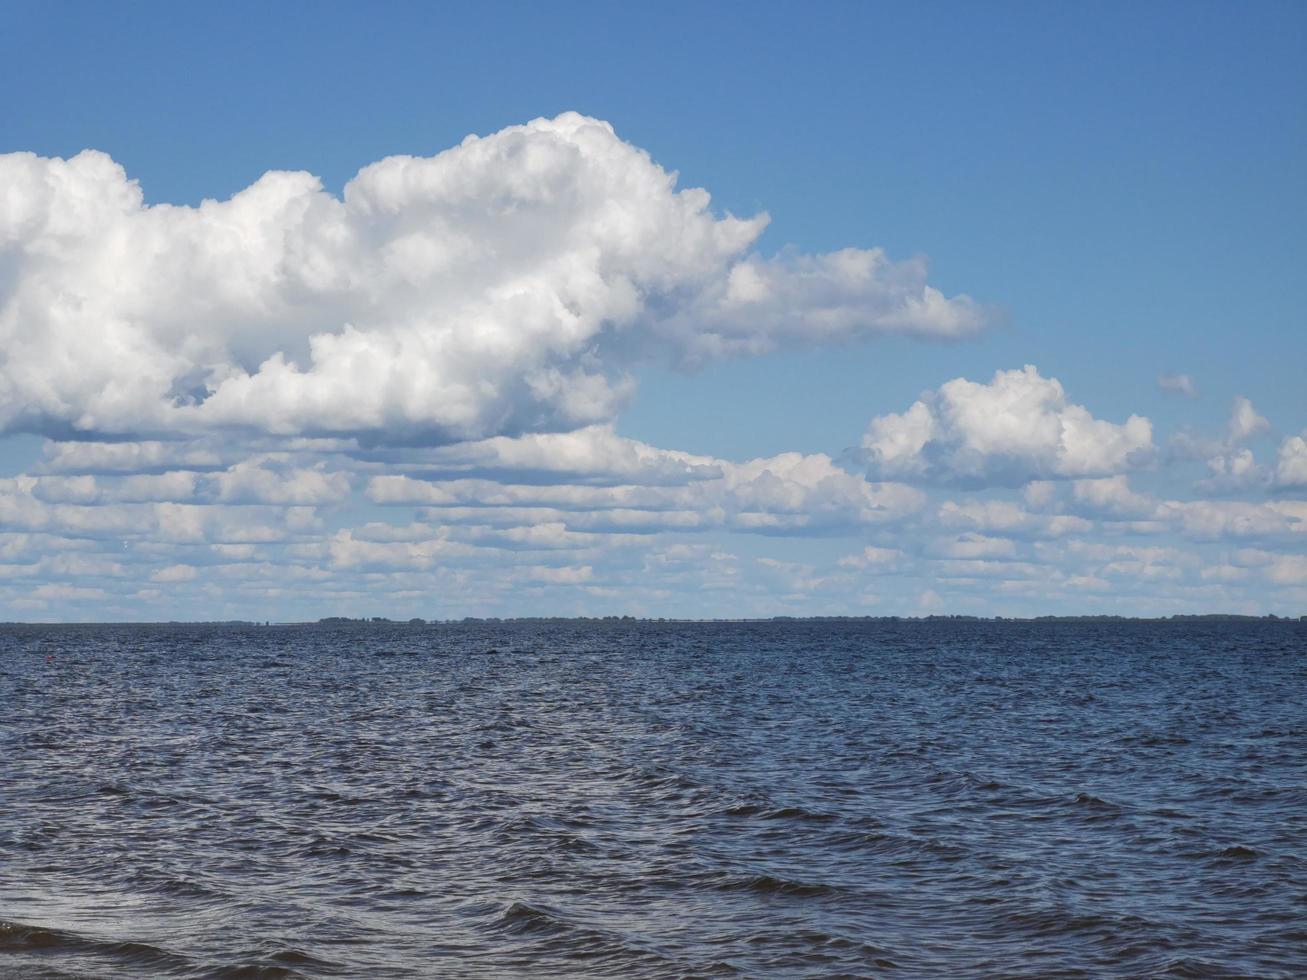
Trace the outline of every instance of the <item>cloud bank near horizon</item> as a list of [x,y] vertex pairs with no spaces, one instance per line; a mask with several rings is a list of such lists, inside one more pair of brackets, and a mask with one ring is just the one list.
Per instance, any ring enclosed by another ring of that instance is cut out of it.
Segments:
[[[1248,399],[1236,399],[1228,422],[1206,439],[1191,436],[1194,455],[1155,452],[1152,421],[1105,422],[1069,397],[1058,381],[1029,366],[982,381],[949,380],[904,412],[872,418],[863,444],[909,448],[888,456],[898,478],[810,451],[739,461],[651,446],[602,423],[567,432],[502,436],[443,446],[371,446],[352,438],[265,438],[238,443],[215,433],[160,442],[48,441],[42,463],[29,474],[0,480],[0,608],[13,618],[310,618],[335,613],[434,617],[621,612],[695,616],[958,611],[976,613],[1278,611],[1307,609],[1307,499],[1302,498],[1305,433],[1278,439]],[[1216,486],[1202,471],[1208,452],[1233,454],[1260,478]],[[918,406],[926,406],[929,438],[895,439]]]
[[762,256],[755,248],[769,218],[715,215],[705,190],[676,188],[676,177],[600,120],[567,113],[475,137],[430,158],[393,156],[364,167],[337,198],[305,172],[271,172],[226,201],[207,200],[197,207],[145,205],[141,189],[105,154],[88,150],[67,161],[14,152],[0,160],[0,429],[88,439],[165,439],[224,431],[265,438],[356,437],[374,444],[446,444],[534,432],[564,432],[612,420],[632,392],[632,369],[651,361],[684,367],[786,347],[832,344],[889,332],[929,338],[961,337],[983,327],[984,313],[968,296],[948,297],[927,283],[923,259],[891,260],[878,248]]

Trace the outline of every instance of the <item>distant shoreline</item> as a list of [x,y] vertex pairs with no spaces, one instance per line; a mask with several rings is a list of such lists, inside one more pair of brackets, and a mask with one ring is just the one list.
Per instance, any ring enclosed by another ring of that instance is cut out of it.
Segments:
[[587,617],[466,617],[455,619],[410,619],[326,617],[317,620],[280,622],[241,620],[60,622],[48,621],[0,621],[0,627],[185,626],[220,626],[262,628],[285,627],[412,627],[478,625],[549,624],[605,625],[660,624],[711,625],[855,623],[894,624],[934,623],[1037,624],[1057,623],[1094,624],[1136,623],[1144,624],[1245,623],[1307,623],[1307,615],[1297,616],[1222,614],[1179,614],[1165,617],[1136,617],[1113,615],[1050,615],[1031,617],[987,617],[967,615],[886,616],[783,616],[729,619],[708,619],[619,616]]

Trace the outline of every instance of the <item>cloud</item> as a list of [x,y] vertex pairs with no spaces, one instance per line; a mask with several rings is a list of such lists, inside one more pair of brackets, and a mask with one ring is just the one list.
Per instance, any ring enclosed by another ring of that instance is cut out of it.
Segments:
[[[1201,559],[1192,552],[1181,548],[1153,545],[1146,546],[1111,544],[1095,541],[1074,540],[1064,543],[1037,545],[1036,550],[1045,566],[1060,565],[1097,583],[1123,579],[1141,583],[1169,582],[1184,579],[1202,567]],[[1103,585],[1095,585],[1095,590],[1101,590]]]
[[1228,564],[1222,564],[1201,569],[1200,576],[1204,581],[1237,582],[1246,580],[1251,574],[1248,569]]
[[[1227,500],[1204,498],[1187,500],[1159,498],[1133,490],[1124,475],[1115,477],[1073,481],[1059,484],[1038,484],[1042,510],[1057,512],[1067,509],[1085,518],[1092,518],[1099,530],[1142,535],[1174,534],[1191,540],[1216,541],[1253,538],[1278,539],[1287,542],[1307,533],[1307,501],[1281,499],[1257,501]],[[1045,486],[1054,486],[1055,493],[1048,497],[1042,492]],[[959,510],[946,504],[944,510]],[[1088,531],[1091,525],[1084,525],[1080,530]]]
[[1162,391],[1172,393],[1181,394],[1190,398],[1198,398],[1198,388],[1190,376],[1186,374],[1160,374],[1157,379],[1157,385]]
[[313,507],[297,506],[284,498],[279,505],[239,506],[200,501],[121,502],[105,496],[97,485],[70,481],[90,496],[67,493],[57,483],[53,501],[45,499],[51,478],[26,476],[0,480],[0,529],[23,532],[38,532],[59,537],[116,542],[127,540],[178,543],[231,543],[280,541],[305,533],[317,533],[319,522]]
[[839,566],[860,569],[868,569],[873,568],[891,572],[905,556],[902,550],[875,546],[867,546],[858,554],[841,557],[838,561]]
[[1227,427],[1229,442],[1235,444],[1247,439],[1256,434],[1269,429],[1269,422],[1256,411],[1250,400],[1242,396],[1237,396],[1234,401],[1231,417]]
[[[924,497],[917,489],[897,483],[873,483],[845,471],[823,454],[787,453],[740,463],[661,451],[598,427],[565,436],[532,436],[494,442],[494,455],[482,458],[485,465],[497,471],[516,459],[535,482],[510,482],[504,475],[497,479],[421,479],[390,473],[372,477],[367,486],[368,499],[380,505],[426,505],[430,520],[463,523],[495,520],[561,522],[572,528],[649,531],[666,529],[701,530],[724,527],[761,533],[811,533],[896,520],[923,507]],[[553,479],[546,481],[538,451],[540,440],[563,443],[569,452],[557,459]],[[676,483],[665,483],[668,462],[675,464]],[[619,482],[644,475],[655,477],[651,482]],[[578,473],[594,481],[573,482]]]
[[1275,486],[1282,488],[1307,488],[1307,429],[1302,435],[1287,437],[1279,447],[1274,477]]
[[1299,554],[1283,555],[1259,549],[1239,549],[1234,556],[1237,566],[1246,569],[1250,568],[1257,569],[1267,580],[1280,585],[1294,585],[1307,584],[1307,555]]
[[723,475],[717,460],[684,452],[662,449],[617,434],[611,425],[588,426],[572,432],[528,434],[513,438],[500,436],[484,440],[437,447],[374,450],[353,454],[363,460],[384,464],[388,472],[407,472],[429,476],[468,476],[494,480],[508,478],[517,482],[604,484],[677,485]]
[[[1030,537],[1051,538],[1090,531],[1094,525],[1089,521],[1075,515],[1034,513],[1011,501],[997,500],[945,500],[937,512],[938,523],[945,527],[965,527],[980,531],[998,532]],[[1044,486],[1056,490],[1056,485],[1051,483],[1036,483],[1026,486],[1041,488],[1032,495],[1044,503],[1051,503],[1051,498],[1045,501]]]
[[1197,489],[1204,493],[1219,493],[1239,492],[1264,487],[1271,482],[1273,474],[1257,463],[1251,450],[1241,447],[1242,443],[1256,435],[1269,429],[1269,422],[1257,412],[1249,399],[1240,395],[1234,399],[1230,417],[1223,437],[1217,439],[1205,438],[1186,432],[1171,438],[1170,455],[1178,459],[1203,459],[1211,475],[1197,483]]
[[[390,157],[363,168],[337,199],[307,172],[270,172],[227,201],[205,200],[199,207],[145,206],[140,188],[105,154],[89,150],[65,161],[16,152],[0,160],[0,429],[147,440],[233,428],[255,436],[356,435],[374,443],[446,443],[530,432],[564,431],[610,419],[632,392],[631,368],[652,358],[679,365],[889,332],[935,337],[960,336],[981,327],[982,314],[965,295],[949,299],[926,283],[922,260],[891,261],[878,249],[762,257],[752,250],[769,219],[714,215],[703,189],[676,190],[676,178],[603,122],[570,113],[465,141],[431,158]],[[106,450],[105,467],[124,463]]]
[[998,371],[988,385],[957,378],[928,393],[901,414],[882,415],[872,420],[861,443],[870,473],[883,477],[968,485],[1018,485],[1034,478],[1109,476],[1137,466],[1149,457],[1153,448],[1151,422],[1135,414],[1120,425],[1096,419],[1083,407],[1069,402],[1058,380],[1042,377],[1034,366],[1026,365],[1022,370]]
[[[338,503],[350,493],[350,475],[343,470],[327,470],[328,462],[320,460],[309,466],[296,466],[290,454],[255,454],[224,469],[206,472],[175,470],[129,474],[120,472],[68,475],[58,474],[29,477],[30,484],[25,489],[31,497],[44,503],[85,504],[120,504],[162,502],[193,504],[215,502],[240,504],[314,505]],[[72,454],[54,453],[62,468],[72,471]],[[183,451],[176,455],[183,457],[190,455]],[[94,453],[88,462],[96,462]]]
[[176,583],[192,581],[196,578],[196,569],[189,565],[178,564],[159,569],[150,575],[150,581],[157,583]]
[[1075,481],[1072,485],[1073,499],[1084,513],[1119,518],[1148,518],[1156,513],[1157,503],[1150,497],[1136,492],[1130,488],[1128,478],[1123,475],[1112,477]]
[[593,569],[588,565],[582,566],[535,566],[527,569],[526,578],[532,581],[550,584],[563,585],[575,585],[588,582],[593,578]]
[[1191,501],[1166,501],[1159,506],[1157,516],[1181,533],[1195,538],[1215,540],[1233,538],[1262,537],[1307,537],[1307,501],[1283,501],[1261,502],[1195,500]]
[[343,472],[325,472],[325,464],[319,464],[315,467],[280,471],[261,465],[268,461],[255,458],[244,461],[213,477],[217,485],[217,498],[223,502],[298,505],[312,505],[335,503],[348,495],[350,489],[349,476]]
[[42,600],[70,600],[75,601],[90,600],[94,601],[103,598],[107,595],[106,590],[96,587],[83,587],[52,583],[47,583],[36,588],[32,594],[34,598]]
[[1198,487],[1201,491],[1218,493],[1230,491],[1241,491],[1266,485],[1270,476],[1266,468],[1257,463],[1251,449],[1232,449],[1211,457],[1205,462],[1211,475],[1198,483]]
[[176,468],[208,469],[223,466],[225,461],[236,456],[236,451],[230,447],[225,451],[193,442],[167,443],[156,441],[132,442],[114,442],[58,441],[48,440],[43,449],[43,468],[51,472],[96,473],[144,473]]
[[1016,545],[1011,539],[994,537],[971,533],[966,533],[953,537],[937,538],[931,549],[933,554],[943,559],[980,560],[1011,558],[1016,554]]

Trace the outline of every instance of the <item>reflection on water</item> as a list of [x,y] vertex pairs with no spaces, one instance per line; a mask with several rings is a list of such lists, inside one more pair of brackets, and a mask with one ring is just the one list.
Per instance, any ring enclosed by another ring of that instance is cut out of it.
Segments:
[[1307,626],[1293,624],[794,623],[754,624],[490,624],[348,627],[2,627],[0,636],[0,975],[20,977],[288,977],[836,975],[1307,975]]

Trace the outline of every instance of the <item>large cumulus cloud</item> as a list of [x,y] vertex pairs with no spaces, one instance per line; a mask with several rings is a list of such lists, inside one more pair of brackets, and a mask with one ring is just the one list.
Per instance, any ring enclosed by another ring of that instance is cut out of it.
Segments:
[[0,430],[143,438],[235,428],[266,436],[353,435],[379,441],[451,442],[533,431],[566,430],[609,419],[631,391],[630,366],[650,356],[681,364],[884,331],[951,337],[977,328],[981,317],[966,296],[949,299],[927,284],[921,261],[892,262],[878,249],[764,258],[752,250],[768,219],[713,215],[706,191],[676,188],[676,177],[600,121],[570,113],[466,141],[432,158],[390,157],[364,168],[336,198],[309,173],[271,172],[229,200],[192,207],[145,206],[140,188],[105,154],[88,150],[67,161],[19,153],[0,157]]

